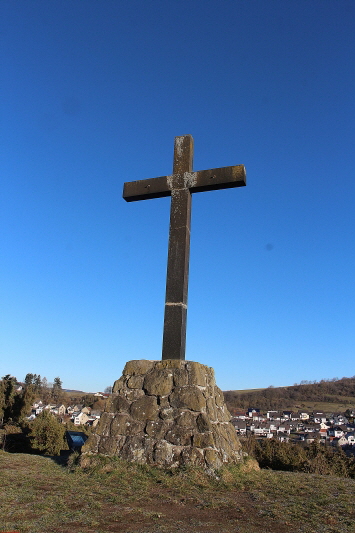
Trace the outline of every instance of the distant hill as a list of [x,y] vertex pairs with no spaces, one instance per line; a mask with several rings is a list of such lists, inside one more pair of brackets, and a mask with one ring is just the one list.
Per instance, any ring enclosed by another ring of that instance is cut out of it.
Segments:
[[238,410],[245,410],[250,407],[260,408],[262,410],[277,410],[281,409],[290,410],[294,410],[303,409],[312,410],[316,409],[328,412],[340,411],[344,411],[349,408],[355,408],[355,377],[329,380],[325,380],[315,383],[302,382],[302,384],[285,387],[271,387],[263,389],[227,391],[224,394],[227,405],[232,414]]

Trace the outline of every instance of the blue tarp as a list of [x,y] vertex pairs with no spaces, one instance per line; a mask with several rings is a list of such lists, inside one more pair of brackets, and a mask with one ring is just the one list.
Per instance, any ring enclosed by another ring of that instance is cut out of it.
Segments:
[[81,432],[69,431],[66,432],[66,437],[68,445],[70,449],[76,449],[81,448],[84,444],[88,437],[85,433]]

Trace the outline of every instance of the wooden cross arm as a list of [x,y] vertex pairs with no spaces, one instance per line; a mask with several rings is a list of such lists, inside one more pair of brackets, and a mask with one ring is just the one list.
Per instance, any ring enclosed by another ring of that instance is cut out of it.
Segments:
[[170,196],[171,192],[167,182],[167,176],[163,176],[165,177],[160,177],[148,179],[129,182],[124,183],[123,197],[127,202]]
[[171,191],[177,189],[189,189],[191,193],[244,186],[246,185],[246,171],[244,165],[226,167],[192,172],[186,172],[182,174],[174,174],[170,176],[161,177],[124,183],[123,198],[128,202],[163,197],[171,195]]
[[194,172],[183,174],[188,177],[188,187],[192,193],[222,189],[238,187],[246,185],[246,171],[244,165],[237,165],[235,166],[225,167]]

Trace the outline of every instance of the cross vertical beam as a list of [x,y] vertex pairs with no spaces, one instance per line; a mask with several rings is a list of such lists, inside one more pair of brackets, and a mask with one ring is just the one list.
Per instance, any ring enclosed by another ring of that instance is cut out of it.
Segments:
[[171,206],[167,274],[163,340],[162,359],[185,359],[187,303],[190,237],[191,205],[191,193],[246,186],[246,173],[244,165],[239,165],[192,172],[193,148],[193,140],[191,135],[175,137],[173,171],[172,175],[124,183],[123,198],[128,202],[171,196]]
[[175,137],[174,150],[174,157],[172,182],[169,238],[165,305],[162,359],[185,359],[187,312],[188,279],[189,269],[190,239],[191,209],[191,191],[183,184],[183,173],[192,171],[193,155],[193,140],[191,135]]

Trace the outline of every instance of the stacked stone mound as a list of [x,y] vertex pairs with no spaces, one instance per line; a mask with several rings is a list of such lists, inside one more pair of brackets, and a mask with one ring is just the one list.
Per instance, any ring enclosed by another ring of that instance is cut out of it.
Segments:
[[195,362],[175,360],[153,361],[145,360],[129,361],[125,367],[121,378],[115,382],[112,395],[94,435],[90,437],[82,449],[83,453],[96,453],[119,456],[125,460],[165,467],[177,467],[183,465],[196,465],[209,469],[219,469],[224,463],[240,461],[242,457],[241,446],[230,420],[230,415],[225,405],[222,391],[216,386],[213,369]]

